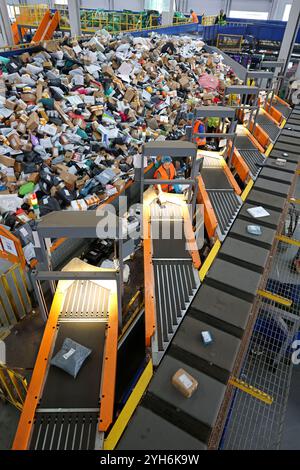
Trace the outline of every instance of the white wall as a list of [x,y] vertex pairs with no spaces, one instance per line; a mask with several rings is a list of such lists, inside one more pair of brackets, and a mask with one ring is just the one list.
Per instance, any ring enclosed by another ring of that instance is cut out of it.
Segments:
[[[292,0],[232,0],[230,10],[247,11],[270,11],[270,19],[282,20],[282,18],[286,4],[292,3]],[[187,0],[187,12],[192,8],[197,13],[202,15],[203,11],[206,15],[214,15],[218,13],[221,8],[225,9],[226,0]],[[126,9],[139,10],[143,10],[144,6],[144,0],[114,0],[115,9],[118,10]],[[82,6],[86,8],[100,8],[109,9],[109,0],[81,0]],[[27,4],[38,3],[49,3],[49,0],[27,0]],[[10,4],[21,4],[20,0],[6,0]]]
[[217,15],[220,10],[220,9],[224,8],[225,2],[224,0],[189,0],[188,3],[188,10],[193,9],[197,14],[201,14],[206,13],[204,14],[208,16],[211,15]]
[[249,1],[241,0],[232,0],[230,9],[232,10],[243,11],[268,12],[270,9],[272,4],[271,0],[253,0]]
[[274,0],[274,7],[272,13],[272,19],[277,20],[282,20],[285,9],[285,6],[288,4],[292,4],[292,0]]

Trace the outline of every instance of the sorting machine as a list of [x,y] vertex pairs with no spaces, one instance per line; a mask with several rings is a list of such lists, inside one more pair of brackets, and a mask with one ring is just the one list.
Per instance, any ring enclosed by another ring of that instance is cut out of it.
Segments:
[[[145,189],[147,185],[173,184],[168,181],[145,179],[143,171],[139,182],[143,212],[143,237],[145,293],[144,331],[145,335],[144,364],[132,386],[124,407],[117,416],[115,405],[116,383],[118,379],[118,350],[128,337],[118,342],[118,335],[122,333],[122,263],[123,259],[119,220],[115,220],[119,262],[119,269],[103,270],[74,259],[61,271],[52,271],[46,239],[59,237],[96,238],[98,220],[95,211],[48,214],[38,227],[41,255],[40,264],[35,276],[35,290],[47,323],[14,443],[13,449],[212,449],[218,447],[225,421],[232,392],[231,377],[238,377],[244,353],[257,315],[256,296],[266,288],[265,272],[277,234],[281,229],[288,200],[291,195],[299,160],[298,147],[300,140],[300,108],[296,107],[291,113],[268,158],[249,129],[236,127],[233,121],[229,132],[217,136],[228,140],[225,157],[199,151],[192,142],[155,142],[144,145],[144,155],[155,157],[169,155],[175,158],[191,158],[191,177],[175,181],[188,187],[185,196],[177,194],[159,194],[151,188]],[[51,358],[60,348],[66,335],[92,349],[92,356],[76,379],[50,365]],[[204,203],[204,219],[207,233],[218,234],[219,239],[204,265],[200,260],[198,248],[201,237],[197,223],[198,209],[195,201]],[[184,398],[171,384],[171,378],[179,368],[183,368],[199,382],[198,391],[189,399]],[[247,226],[254,221],[246,209],[263,205],[271,215],[258,221],[263,233],[260,237],[248,233]],[[205,111],[215,118],[217,109],[222,119],[234,119],[237,110],[220,106],[211,111],[208,106]],[[243,194],[230,169],[234,169],[239,177],[238,162],[248,171]],[[262,163],[255,175],[242,151],[255,149],[258,163]],[[41,288],[41,281],[49,281],[53,299],[49,315]],[[207,348],[201,342],[200,333],[209,329],[214,342]],[[276,165],[276,158],[285,158],[287,162],[283,168]],[[215,217],[215,226],[207,222],[209,213]],[[197,116],[205,117],[204,110],[200,109]],[[215,139],[216,134],[205,134]],[[153,364],[157,367],[153,377]]]
[[[299,160],[296,139],[300,144],[300,107],[296,107],[288,119],[283,134],[293,132],[295,142],[289,145],[289,149],[283,148],[279,138],[247,197],[243,206],[228,233],[192,302],[168,349],[156,371],[148,389],[136,410],[117,446],[119,450],[130,449],[195,449],[200,450],[218,448],[232,396],[232,377],[238,377],[245,350],[257,316],[256,296],[261,295],[266,287],[268,266],[277,235],[281,233],[290,198],[293,192]],[[199,383],[197,391],[188,399],[181,395],[172,385],[171,378],[180,367],[191,374]],[[260,237],[247,232],[247,225],[255,220],[247,213],[248,208],[261,205],[266,208],[270,215],[255,221],[263,229]],[[209,330],[214,342],[207,347],[202,343],[200,332]],[[275,162],[277,158],[284,158],[288,161],[284,167],[278,167]]]

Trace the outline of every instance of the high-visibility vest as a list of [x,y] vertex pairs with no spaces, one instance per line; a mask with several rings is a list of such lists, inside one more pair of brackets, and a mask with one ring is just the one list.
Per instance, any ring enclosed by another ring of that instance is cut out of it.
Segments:
[[[193,130],[193,134],[198,134],[205,133],[205,126],[203,122],[199,120],[195,122]],[[195,139],[194,139],[198,146],[201,145],[206,145],[206,138],[204,137],[195,137]]]
[[218,15],[217,18],[217,23],[215,24],[222,25],[226,25],[227,23],[226,18],[224,18],[224,15]]
[[[169,168],[170,172],[170,176],[165,169],[162,165],[158,168],[154,174],[154,178],[156,179],[169,180],[173,180],[175,177],[176,172],[175,169],[174,165],[171,163]],[[163,184],[161,186],[162,191],[167,192],[169,192],[173,190],[173,188],[171,185]]]
[[191,14],[192,21],[193,23],[197,23],[199,22],[197,14],[194,12]]

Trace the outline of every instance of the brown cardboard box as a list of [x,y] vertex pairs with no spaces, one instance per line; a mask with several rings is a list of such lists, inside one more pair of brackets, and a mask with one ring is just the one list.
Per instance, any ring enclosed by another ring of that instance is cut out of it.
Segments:
[[15,150],[19,150],[21,146],[21,141],[17,132],[11,132],[7,137],[7,138],[9,141],[11,147]]
[[77,176],[70,173],[65,172],[61,172],[60,174],[60,178],[64,181],[65,185],[68,190],[74,190],[76,181],[78,177]]
[[27,176],[27,181],[32,182],[36,184],[39,180],[39,173],[37,172],[33,173],[32,173]]
[[126,92],[124,96],[124,100],[125,100],[130,103],[132,101],[136,94],[134,89],[130,88],[127,88]]
[[14,110],[16,106],[17,102],[16,101],[6,100],[5,103],[5,107],[11,110]]
[[190,398],[196,390],[198,386],[198,384],[197,380],[193,378],[190,374],[183,369],[181,368],[173,375],[172,380],[172,385],[183,395],[187,398]]
[[155,130],[159,127],[156,119],[154,118],[152,118],[147,121],[147,125],[152,129]]
[[36,90],[36,96],[37,102],[42,99],[43,87],[43,83],[42,81],[38,81],[37,83]]
[[34,113],[31,113],[28,120],[27,119],[26,128],[31,132],[37,129],[40,123],[38,114],[36,112],[32,112]]
[[20,59],[21,59],[23,63],[28,63],[30,61],[31,57],[29,53],[28,52],[24,52],[26,53],[21,54]]
[[35,104],[36,99],[36,95],[32,93],[23,93],[21,94],[21,98],[24,102],[28,103],[26,102],[34,102]]
[[7,167],[14,167],[15,163],[15,159],[11,157],[3,155],[0,155],[0,163],[6,166]]
[[125,182],[124,180],[120,179],[119,179],[113,183],[113,186],[119,191],[117,192],[122,192],[125,188],[126,183]]
[[179,82],[182,88],[188,88],[188,87],[190,84],[190,79],[186,76],[182,76],[179,80]]

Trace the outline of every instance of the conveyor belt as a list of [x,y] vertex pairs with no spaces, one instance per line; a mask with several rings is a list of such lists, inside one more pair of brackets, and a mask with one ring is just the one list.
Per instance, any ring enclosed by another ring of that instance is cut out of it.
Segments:
[[267,133],[269,137],[272,142],[275,142],[280,132],[280,128],[270,119],[264,114],[259,114],[257,117],[257,124]]
[[283,104],[277,101],[273,100],[272,104],[272,108],[273,107],[280,112],[285,119],[287,119],[289,116],[291,112],[291,108],[290,107]]
[[225,189],[215,189],[213,190],[207,190],[209,197],[218,221],[218,226],[219,234],[221,241],[225,237],[229,230],[242,204],[241,198],[235,193],[233,189],[223,190]]
[[206,190],[213,189],[232,189],[232,187],[229,182],[223,169],[221,168],[203,168],[201,172],[201,175],[203,179],[205,186]]
[[265,162],[265,157],[258,149],[247,135],[237,135],[235,142],[235,146],[243,159],[249,168],[251,177],[255,180],[259,174],[261,165]]
[[52,357],[59,351],[65,338],[69,338],[91,349],[92,353],[75,379],[57,367],[50,366],[47,376],[42,396],[36,412],[33,435],[30,444],[31,449],[45,450],[58,449],[95,449],[95,441],[100,405],[100,389],[102,368],[110,291],[90,281],[74,281],[65,294],[58,320],[57,335]]
[[167,203],[161,207],[154,201],[151,205],[151,228],[152,250],[155,290],[156,316],[156,331],[152,343],[152,352],[154,364],[158,364],[161,359],[182,319],[199,285],[199,277],[197,272],[194,268],[190,254],[186,247],[184,227],[184,221],[181,208],[175,204]]
[[[113,332],[113,336],[117,335],[116,322],[110,323],[109,313],[114,319],[116,314],[114,304],[111,300],[115,294],[115,281],[85,280],[65,280],[58,283],[32,379],[34,391],[30,386],[15,440],[14,448],[21,449],[29,448],[33,450],[77,450],[100,449],[99,438],[99,419],[101,404],[101,389],[104,394],[105,366],[104,356],[108,335],[108,323]],[[57,367],[51,364],[51,360],[61,349],[67,337],[91,350],[90,354],[85,361],[76,378]],[[93,268],[94,271],[100,270],[74,258],[64,270],[72,270],[75,266],[80,270],[85,271]],[[30,435],[23,440],[23,436],[28,433],[26,418],[30,414],[32,418]],[[113,368],[117,351],[111,351],[111,365]],[[38,401],[31,405],[33,393],[38,395]],[[47,366],[45,373],[42,369],[41,362],[45,364],[45,358],[46,354]],[[111,384],[112,396],[114,392],[114,377]],[[37,380],[43,384],[39,393]],[[53,336],[53,329],[57,330]],[[46,352],[49,344],[50,350]],[[103,397],[103,407],[105,402]]]
[[237,135],[235,142],[235,145],[239,151],[242,150],[255,150],[257,149],[253,143],[248,137],[247,135]]
[[240,154],[246,163],[249,168],[251,173],[252,179],[256,179],[258,175],[260,170],[260,165],[264,164],[265,158],[263,155],[258,149],[254,150],[240,149],[238,148]]
[[[276,232],[282,221],[282,213],[285,209],[294,179],[290,169],[275,168],[268,166],[258,178],[243,208],[233,224],[212,266],[207,274],[204,282],[198,290],[170,346],[157,370],[146,394],[142,400],[118,445],[118,449],[133,449],[138,448],[159,450],[188,448],[201,450],[207,447],[216,448],[224,425],[229,402],[226,401],[226,384],[230,376],[239,374],[241,345],[251,333],[256,313],[253,306],[259,288],[263,288],[264,282],[262,275],[267,267],[271,249],[275,240]],[[198,390],[187,400],[172,386],[171,378],[179,368],[183,368],[199,382]],[[256,205],[264,205],[264,201],[271,216],[258,220],[251,217],[247,209]],[[205,330],[210,330],[214,342],[208,346],[203,346],[200,332]],[[247,226],[255,221],[263,229],[260,236],[251,235],[247,230]]]

